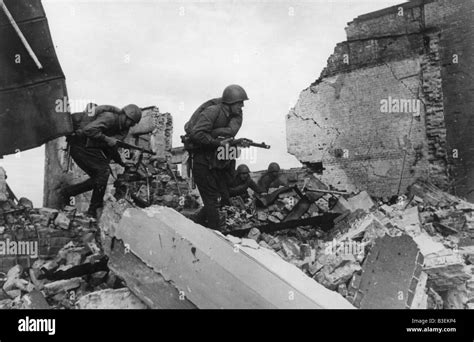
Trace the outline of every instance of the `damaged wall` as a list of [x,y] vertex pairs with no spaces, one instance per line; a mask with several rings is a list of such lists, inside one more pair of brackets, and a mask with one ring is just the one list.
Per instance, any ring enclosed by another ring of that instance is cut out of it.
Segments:
[[[466,0],[457,1],[453,4],[446,1],[427,1],[410,2],[358,17],[346,27],[348,40],[337,45],[319,79],[302,92],[296,105],[287,116],[287,143],[289,152],[308,165],[322,162],[324,169],[321,181],[349,191],[366,190],[373,196],[382,197],[403,193],[418,178],[429,179],[443,189],[448,189],[451,181],[456,180],[454,191],[466,196],[471,181],[467,177],[471,160],[469,149],[474,143],[467,133],[472,124],[469,120],[469,107],[474,89],[468,87],[469,78],[459,75],[472,76],[472,67],[467,65],[471,58],[474,2]],[[454,63],[453,54],[459,54],[458,64]],[[458,155],[452,153],[457,148]]]
[[[67,146],[65,138],[60,138],[46,144],[45,153],[44,207],[58,208],[60,204],[60,200],[58,194],[61,184],[74,184],[86,179],[87,175],[71,160],[71,167],[69,173],[67,170]],[[160,113],[157,107],[152,106],[150,107],[142,108],[142,120],[135,126],[130,129],[129,135],[124,142],[131,144],[153,150],[158,158],[165,158],[167,152],[170,152],[172,147],[172,137],[173,123],[171,114],[167,113]],[[91,191],[76,197],[71,204],[78,208],[79,211],[87,211],[91,194]],[[112,163],[112,169],[115,176],[124,169],[119,166]],[[122,155],[124,160],[135,158],[134,150],[129,153]],[[115,180],[112,175],[109,179],[109,184],[107,192],[111,191]]]

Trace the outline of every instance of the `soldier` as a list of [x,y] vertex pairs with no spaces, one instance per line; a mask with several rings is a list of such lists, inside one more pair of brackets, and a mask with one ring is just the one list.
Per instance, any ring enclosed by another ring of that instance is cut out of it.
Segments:
[[237,167],[237,174],[229,186],[229,191],[230,197],[241,196],[243,199],[248,198],[248,189],[250,188],[255,192],[259,194],[264,191],[251,179],[250,175],[250,171],[247,165],[242,164]]
[[270,188],[277,188],[281,186],[287,186],[288,184],[287,180],[280,173],[280,166],[274,162],[269,164],[267,172],[262,175],[258,181],[258,186],[266,192],[268,192]]
[[235,160],[218,160],[216,151],[224,138],[234,137],[240,129],[243,117],[242,110],[244,103],[248,98],[244,89],[238,85],[231,85],[225,88],[221,99],[214,99],[212,103],[207,102],[195,112],[185,127],[191,141],[195,147],[192,152],[192,167],[193,177],[203,201],[204,206],[195,218],[196,222],[213,229],[221,229],[223,224],[220,220],[218,211],[219,197],[223,197],[223,203],[228,202],[228,185],[232,177],[235,166]]
[[103,200],[110,172],[109,162],[113,160],[122,166],[125,166],[117,150],[117,142],[124,139],[128,135],[129,129],[140,121],[142,114],[141,109],[132,103],[121,110],[119,108],[111,106],[98,106],[92,109],[89,105],[87,109],[82,113],[73,114],[73,122],[74,134],[68,137],[68,142],[70,145],[70,155],[79,167],[91,177],[85,181],[74,185],[65,187],[61,192],[62,198],[67,199],[88,191],[93,190],[92,196],[89,208],[87,213],[91,216],[99,218],[103,204]]

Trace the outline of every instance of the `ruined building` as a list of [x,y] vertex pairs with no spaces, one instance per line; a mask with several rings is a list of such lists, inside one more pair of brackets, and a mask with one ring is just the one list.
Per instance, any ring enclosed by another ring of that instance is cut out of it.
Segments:
[[357,17],[346,27],[347,41],[338,44],[319,78],[302,92],[296,105],[287,116],[287,150],[305,164],[322,171],[322,181],[340,189],[352,191],[366,189],[372,196],[386,197],[403,193],[418,178],[430,180],[437,185],[471,201],[474,200],[474,141],[472,133],[474,122],[471,118],[473,109],[474,43],[474,2],[470,0],[416,0]]

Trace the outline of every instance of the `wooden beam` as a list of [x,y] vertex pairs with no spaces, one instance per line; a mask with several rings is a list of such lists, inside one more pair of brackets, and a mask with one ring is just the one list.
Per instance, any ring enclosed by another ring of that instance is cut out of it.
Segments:
[[3,10],[8,19],[19,37],[28,53],[34,61],[38,69],[43,69],[42,65],[41,64],[33,50],[21,31],[19,27],[12,16],[5,4],[3,0],[0,0],[0,6]]

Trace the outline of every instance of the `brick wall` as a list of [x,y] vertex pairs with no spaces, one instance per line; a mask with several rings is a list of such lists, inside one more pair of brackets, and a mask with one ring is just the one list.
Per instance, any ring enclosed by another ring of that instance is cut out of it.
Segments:
[[[470,116],[473,98],[474,18],[474,1],[417,0],[358,17],[348,24],[346,31],[348,39],[336,46],[334,54],[328,59],[328,64],[316,81],[301,93],[299,101],[287,116],[287,149],[305,164],[322,162],[325,169],[321,180],[349,191],[367,189],[372,195],[380,197],[400,194],[418,178],[428,179],[444,189],[454,190],[458,194],[474,198],[474,175],[474,141],[471,133],[474,123]],[[407,113],[381,113],[380,100],[390,98],[395,99],[408,99],[419,100],[422,107],[418,116]],[[459,54],[459,64],[452,63],[454,52]],[[458,158],[453,158],[453,149],[458,151]]]
[[[447,132],[447,145],[449,162],[452,166],[453,189],[451,189],[457,196],[466,197],[469,201],[474,201],[474,87],[474,0],[459,0],[453,1],[439,0],[425,6],[425,19],[426,27],[440,30],[440,51],[442,84]],[[458,60],[455,64],[454,55],[458,55]]]

